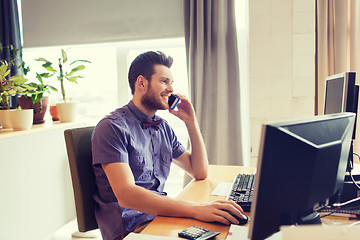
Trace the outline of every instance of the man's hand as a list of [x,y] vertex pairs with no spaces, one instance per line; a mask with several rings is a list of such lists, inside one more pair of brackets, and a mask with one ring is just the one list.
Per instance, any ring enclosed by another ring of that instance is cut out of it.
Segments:
[[196,117],[195,116],[195,112],[193,107],[189,100],[188,101],[187,97],[181,94],[176,94],[176,96],[180,98],[181,102],[177,105],[178,110],[169,109],[169,112],[173,114],[178,117],[186,123],[190,123],[195,121]]
[[230,211],[236,215],[241,218],[242,216],[243,211],[241,207],[237,204],[235,202],[222,200],[218,200],[213,202],[207,203],[202,203],[195,207],[196,209],[195,214],[193,217],[196,219],[207,222],[218,222],[222,223],[226,225],[234,224],[238,224],[238,221],[226,211]]

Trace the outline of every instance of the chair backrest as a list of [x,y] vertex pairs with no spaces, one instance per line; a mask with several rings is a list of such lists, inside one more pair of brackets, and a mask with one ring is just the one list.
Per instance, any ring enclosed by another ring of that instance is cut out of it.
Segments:
[[95,178],[92,167],[91,137],[94,127],[84,127],[82,128],[69,129],[64,132],[67,151],[71,174],[75,203],[78,226],[80,232],[84,232],[98,228],[97,222],[95,216],[95,211],[94,209],[95,203],[92,196],[95,185]]

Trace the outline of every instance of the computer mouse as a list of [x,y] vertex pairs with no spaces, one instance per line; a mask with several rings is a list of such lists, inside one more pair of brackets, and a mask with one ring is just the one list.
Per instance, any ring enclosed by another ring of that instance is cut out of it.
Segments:
[[233,216],[233,217],[237,219],[239,223],[238,225],[243,225],[247,224],[249,220],[248,216],[247,216],[244,214],[242,214],[242,218],[240,218],[236,215],[233,213],[229,211],[224,210],[227,212]]

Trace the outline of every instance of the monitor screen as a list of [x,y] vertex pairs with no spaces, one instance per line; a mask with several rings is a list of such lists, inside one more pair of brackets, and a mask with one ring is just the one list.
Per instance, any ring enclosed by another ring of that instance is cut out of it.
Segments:
[[311,209],[312,213],[315,206],[325,203],[328,199],[341,189],[344,179],[351,140],[355,119],[355,113],[340,113],[312,117],[310,118],[263,125],[259,158],[255,180],[254,195],[250,219],[249,238],[254,240],[266,238],[279,230],[281,225],[296,225],[305,219],[303,213]]
[[[333,75],[326,78],[325,97],[324,114],[329,114],[345,112],[352,112],[357,113],[358,103],[358,98],[359,86],[355,85],[356,79],[356,72],[346,72]],[[355,139],[355,134],[356,130],[354,127],[353,139]]]

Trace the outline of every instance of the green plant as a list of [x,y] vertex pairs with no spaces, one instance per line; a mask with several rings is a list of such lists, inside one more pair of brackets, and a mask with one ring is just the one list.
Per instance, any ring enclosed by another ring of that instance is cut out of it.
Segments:
[[15,66],[18,62],[21,65],[17,68],[22,68],[26,71],[30,68],[26,67],[25,68],[25,64],[22,60],[22,54],[19,49],[15,49],[12,45],[8,46],[3,46],[0,42],[0,51],[2,54],[5,50],[9,57],[6,59],[0,59],[0,103],[2,103],[5,109],[10,109],[9,101],[9,97],[15,95],[20,92],[21,92],[25,89],[31,89],[31,87],[24,83],[28,80],[22,76],[24,75],[18,75],[10,76],[11,68]]
[[50,93],[50,90],[57,92],[58,90],[54,87],[50,85],[44,83],[43,77],[47,78],[51,76],[47,73],[41,73],[43,74],[36,73],[36,79],[37,77],[39,83],[33,82],[28,83],[28,84],[31,88],[32,89],[27,88],[23,89],[23,90],[20,94],[26,97],[31,97],[33,104],[39,102],[39,110],[41,113],[42,109],[42,103],[40,100],[42,99],[43,95],[45,92]]
[[64,81],[65,79],[69,81],[69,82],[78,83],[78,79],[83,77],[84,76],[78,76],[80,75],[74,76],[74,74],[81,70],[85,69],[85,65],[81,64],[76,66],[71,66],[74,64],[79,62],[90,63],[92,63],[90,61],[86,60],[76,60],[68,64],[68,59],[67,54],[65,50],[61,49],[61,56],[58,60],[58,70],[57,70],[52,67],[53,63],[44,58],[39,58],[34,60],[43,62],[45,63],[41,66],[43,67],[48,71],[49,77],[56,75],[58,80],[60,81],[60,86],[62,98],[63,101],[66,102],[66,94],[65,90]]
[[19,86],[23,84],[28,80],[21,75],[17,75],[9,77],[8,76],[10,72],[10,69],[8,65],[3,62],[0,62],[0,96],[1,96],[0,100],[5,108],[9,110],[10,108],[9,101],[9,97],[12,96],[16,95],[19,91],[23,91],[23,87]]
[[42,74],[36,73],[36,79],[37,77],[39,83],[33,82],[28,83],[28,85],[32,87],[32,89],[24,89],[20,94],[25,96],[27,97],[30,95],[31,98],[33,103],[39,102],[43,96],[43,95],[45,92],[50,93],[50,90],[57,92],[58,90],[54,87],[50,85],[44,83],[43,77],[44,78],[49,78],[51,75],[47,73],[40,73]]

